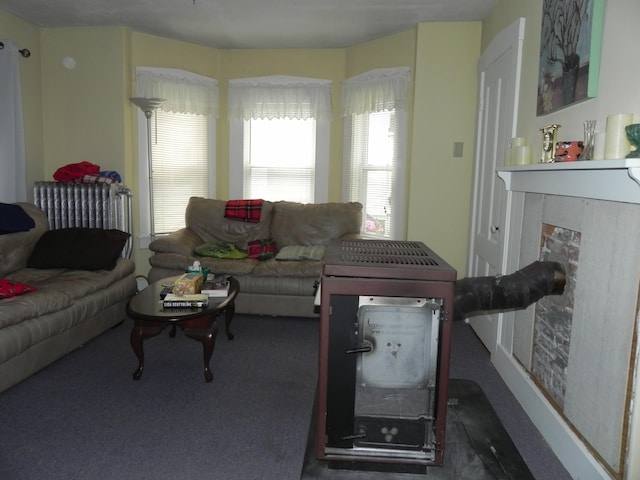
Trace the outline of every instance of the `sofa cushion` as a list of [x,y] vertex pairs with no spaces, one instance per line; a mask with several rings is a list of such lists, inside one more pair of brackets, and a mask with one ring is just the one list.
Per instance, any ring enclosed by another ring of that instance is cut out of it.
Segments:
[[252,276],[263,277],[296,277],[298,278],[311,277],[317,280],[321,277],[324,263],[321,261],[308,260],[298,261],[279,261],[274,258],[263,262],[258,262],[251,274]]
[[208,267],[211,273],[215,273],[235,275],[246,275],[251,274],[254,269],[256,264],[261,263],[257,260],[247,258],[239,260],[237,259],[223,259],[212,257],[204,257],[186,256],[181,254],[165,253],[150,256],[149,263],[156,269],[160,269],[171,272],[168,275],[174,275],[178,272],[184,272],[187,266],[192,264],[194,260],[200,260],[202,267]]
[[114,229],[86,228],[64,228],[48,231],[40,237],[27,263],[28,267],[45,269],[60,268],[88,270],[110,270],[114,268],[117,260],[120,256],[130,234]]
[[209,257],[231,259],[240,259],[247,258],[247,253],[238,250],[235,245],[229,242],[213,242],[209,243],[205,243],[198,246],[194,249],[194,253],[200,256]]
[[102,303],[103,308],[116,299],[106,297],[100,293],[105,291],[125,277],[132,276],[135,266],[131,259],[119,258],[114,269],[94,271],[61,269],[46,269],[24,268],[12,274],[11,279],[35,287],[37,290],[27,295],[10,298],[0,301],[0,329],[12,325],[18,324],[28,319],[44,316],[64,309],[90,295],[95,295]]
[[187,206],[185,214],[185,221],[187,226],[207,243],[218,242],[230,242],[242,250],[246,249],[248,242],[270,237],[269,231],[273,208],[273,202],[263,201],[259,223],[254,223],[228,219],[224,217],[226,201],[222,200],[199,197],[191,197]]
[[330,240],[348,234],[356,234],[360,232],[362,215],[362,205],[356,202],[338,203],[304,204],[295,202],[281,201],[274,204],[273,217],[271,227],[271,234],[280,250],[287,245],[327,245]]
[[278,253],[275,258],[280,261],[293,261],[314,260],[318,261],[323,259],[326,251],[326,247],[322,245],[310,246],[296,246],[290,245],[282,248]]
[[9,298],[27,293],[32,292],[36,290],[36,288],[20,282],[15,280],[7,279],[0,279],[0,299]]

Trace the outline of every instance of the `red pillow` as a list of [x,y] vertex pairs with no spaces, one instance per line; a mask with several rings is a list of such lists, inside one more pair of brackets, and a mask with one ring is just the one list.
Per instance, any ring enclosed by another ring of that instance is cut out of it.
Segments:
[[14,280],[6,279],[0,279],[0,299],[9,298],[31,292],[36,290],[36,288],[22,283]]
[[271,239],[262,239],[248,242],[247,249],[248,258],[262,260],[266,260],[275,257],[277,250],[275,242]]

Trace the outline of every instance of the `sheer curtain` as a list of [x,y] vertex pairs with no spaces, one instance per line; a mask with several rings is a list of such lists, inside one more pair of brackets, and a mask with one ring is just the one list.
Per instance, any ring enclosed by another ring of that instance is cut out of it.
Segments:
[[398,67],[372,70],[345,80],[342,86],[342,116],[348,116],[394,110],[407,110],[407,94],[410,81],[410,67]]
[[[240,199],[259,186],[262,180],[269,184],[269,191],[281,199],[283,193],[300,195],[295,201],[306,201],[324,202],[328,197],[329,171],[329,126],[332,115],[331,92],[331,80],[313,78],[276,75],[270,76],[236,79],[229,80],[228,111],[230,127],[230,194]],[[308,128],[312,138],[296,133],[293,123],[300,128]],[[282,167],[296,168],[288,173],[283,173]],[[309,161],[308,168],[304,171],[304,157]],[[297,188],[287,190],[286,183],[291,187],[295,184]],[[262,138],[262,142],[254,143],[257,138]],[[259,156],[266,161],[261,164]],[[280,142],[275,138],[286,138]],[[311,138],[305,142],[302,138]]]
[[214,118],[218,118],[218,85],[215,79],[178,69],[147,67],[136,67],[136,84],[135,97],[162,98],[166,101],[161,107],[165,112],[188,113],[200,115],[208,115]]
[[17,45],[10,40],[0,40],[4,46],[0,51],[0,172],[0,202],[10,203],[27,200],[26,187],[26,167],[22,104],[19,64],[19,53]]
[[331,80],[283,76],[270,76],[242,79],[229,80],[229,97],[228,104],[229,118],[237,120],[286,118],[295,119],[305,119],[313,118],[319,121],[329,121],[331,117]]
[[409,67],[401,67],[372,70],[343,81],[341,111],[344,118],[343,201],[360,201],[364,207],[362,231],[367,235],[397,239],[404,239],[405,231],[406,191],[405,187],[407,156],[407,112],[409,85],[411,80]]

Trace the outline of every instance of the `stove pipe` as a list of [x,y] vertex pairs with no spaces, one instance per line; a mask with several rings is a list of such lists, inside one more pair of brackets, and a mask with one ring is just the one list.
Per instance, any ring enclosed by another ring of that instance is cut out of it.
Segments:
[[456,282],[454,302],[454,321],[459,321],[474,314],[523,309],[547,295],[561,295],[564,291],[566,277],[562,265],[556,262],[542,261],[536,261],[510,275],[487,277],[474,277],[461,279]]

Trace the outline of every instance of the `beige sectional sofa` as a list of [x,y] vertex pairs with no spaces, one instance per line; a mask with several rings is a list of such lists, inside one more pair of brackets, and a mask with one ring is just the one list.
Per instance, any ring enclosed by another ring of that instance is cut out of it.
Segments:
[[[154,240],[149,246],[153,253],[149,260],[152,267],[148,277],[151,282],[170,276],[181,274],[196,260],[215,273],[235,276],[240,285],[240,293],[236,301],[236,311],[241,313],[309,317],[317,316],[314,301],[315,288],[321,276],[323,263],[322,251],[331,239],[340,238],[359,237],[362,215],[362,205],[358,202],[307,204],[284,201],[263,203],[259,223],[253,223],[229,219],[224,217],[226,201],[192,196],[185,212],[186,227],[169,235]],[[200,256],[194,253],[194,249],[204,244],[231,243],[240,250],[245,250],[250,241],[273,239],[280,257],[263,260],[249,258],[235,259]],[[313,253],[307,257],[306,251]],[[297,258],[295,252],[301,252]],[[289,255],[291,249],[294,256]]]
[[[0,392],[24,379],[123,320],[127,301],[137,291],[133,262],[123,258],[112,259],[116,266],[108,270],[90,270],[70,268],[33,268],[26,266],[33,261],[33,253],[39,239],[50,230],[46,215],[33,204],[19,203],[20,207],[35,221],[35,227],[25,231],[0,235],[0,278],[32,287],[36,290],[22,295],[0,299]],[[79,255],[78,250],[69,245],[70,255]],[[56,257],[51,261],[61,261],[61,257]]]

